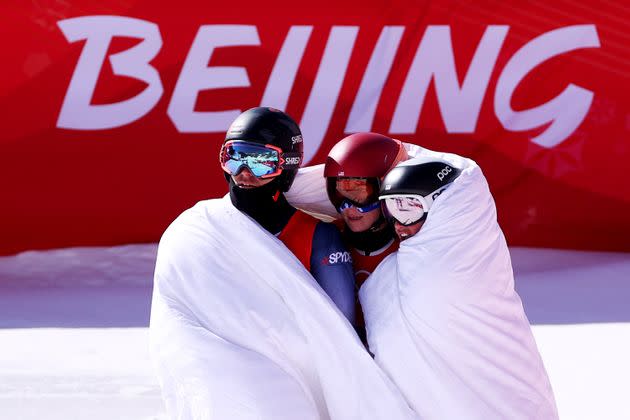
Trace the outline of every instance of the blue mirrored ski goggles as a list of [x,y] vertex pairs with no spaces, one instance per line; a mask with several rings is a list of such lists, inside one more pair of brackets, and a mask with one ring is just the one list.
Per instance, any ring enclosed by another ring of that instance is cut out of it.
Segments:
[[231,175],[236,175],[245,167],[249,168],[253,175],[259,178],[270,178],[279,175],[283,169],[297,169],[300,165],[302,158],[301,153],[284,153],[279,147],[268,144],[262,144],[238,140],[232,140],[224,143],[221,149],[220,156],[220,163],[223,170]]

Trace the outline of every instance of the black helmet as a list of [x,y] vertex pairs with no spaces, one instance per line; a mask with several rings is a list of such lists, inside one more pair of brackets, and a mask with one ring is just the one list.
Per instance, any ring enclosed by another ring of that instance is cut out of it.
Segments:
[[[279,147],[285,153],[300,158],[291,165],[292,169],[283,169],[281,173],[277,178],[278,186],[281,191],[288,191],[303,160],[303,138],[298,124],[287,114],[277,109],[268,107],[256,107],[248,110],[239,115],[233,122],[227,132],[224,143],[231,140],[239,140]],[[229,181],[229,176],[226,172],[225,176]]]
[[424,210],[424,214],[420,220],[424,220],[435,198],[441,194],[446,188],[450,184],[461,174],[461,170],[444,160],[429,158],[422,158],[418,159],[414,159],[403,162],[390,171],[385,177],[381,186],[379,197],[380,201],[389,198],[410,196],[420,201]]

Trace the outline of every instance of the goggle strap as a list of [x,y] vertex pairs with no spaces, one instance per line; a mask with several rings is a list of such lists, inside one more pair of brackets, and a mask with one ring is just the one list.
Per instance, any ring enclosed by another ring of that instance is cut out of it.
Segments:
[[378,201],[368,204],[362,206],[348,199],[344,199],[341,203],[337,208],[340,213],[344,210],[350,207],[355,207],[360,213],[366,213],[372,211],[380,206],[380,202]]
[[280,168],[285,169],[296,169],[300,167],[302,160],[303,154],[298,152],[284,152],[280,154],[280,160],[279,164]]

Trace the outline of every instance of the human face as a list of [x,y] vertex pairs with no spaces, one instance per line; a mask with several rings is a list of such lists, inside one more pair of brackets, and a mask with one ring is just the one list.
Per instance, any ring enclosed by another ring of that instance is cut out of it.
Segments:
[[397,221],[394,221],[394,229],[397,236],[400,241],[403,241],[411,237],[419,232],[424,222],[420,222],[410,225],[405,226],[401,224]]
[[243,166],[243,169],[236,175],[231,176],[234,182],[239,188],[246,189],[251,189],[260,187],[267,184],[271,182],[275,178],[259,178],[254,175],[249,168]]
[[[337,192],[342,196],[358,204],[368,204],[377,199],[376,194],[377,192],[374,184],[363,178],[338,178],[336,184]],[[362,213],[355,206],[351,206],[341,211],[342,216],[349,229],[354,232],[362,232],[367,230],[380,218],[380,207],[376,207],[374,210]]]

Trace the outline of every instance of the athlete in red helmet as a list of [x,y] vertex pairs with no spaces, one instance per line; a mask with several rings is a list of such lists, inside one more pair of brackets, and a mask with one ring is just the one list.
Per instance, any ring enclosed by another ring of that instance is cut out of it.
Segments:
[[[381,182],[385,175],[400,162],[409,158],[401,141],[376,133],[355,133],[339,141],[330,151],[325,164],[324,175],[327,181],[327,190],[330,201],[342,216],[346,226],[343,231],[344,240],[352,255],[357,290],[380,262],[388,255],[398,249],[398,242],[393,231],[382,214],[378,198]],[[362,324],[361,308],[357,307],[358,324]]]

